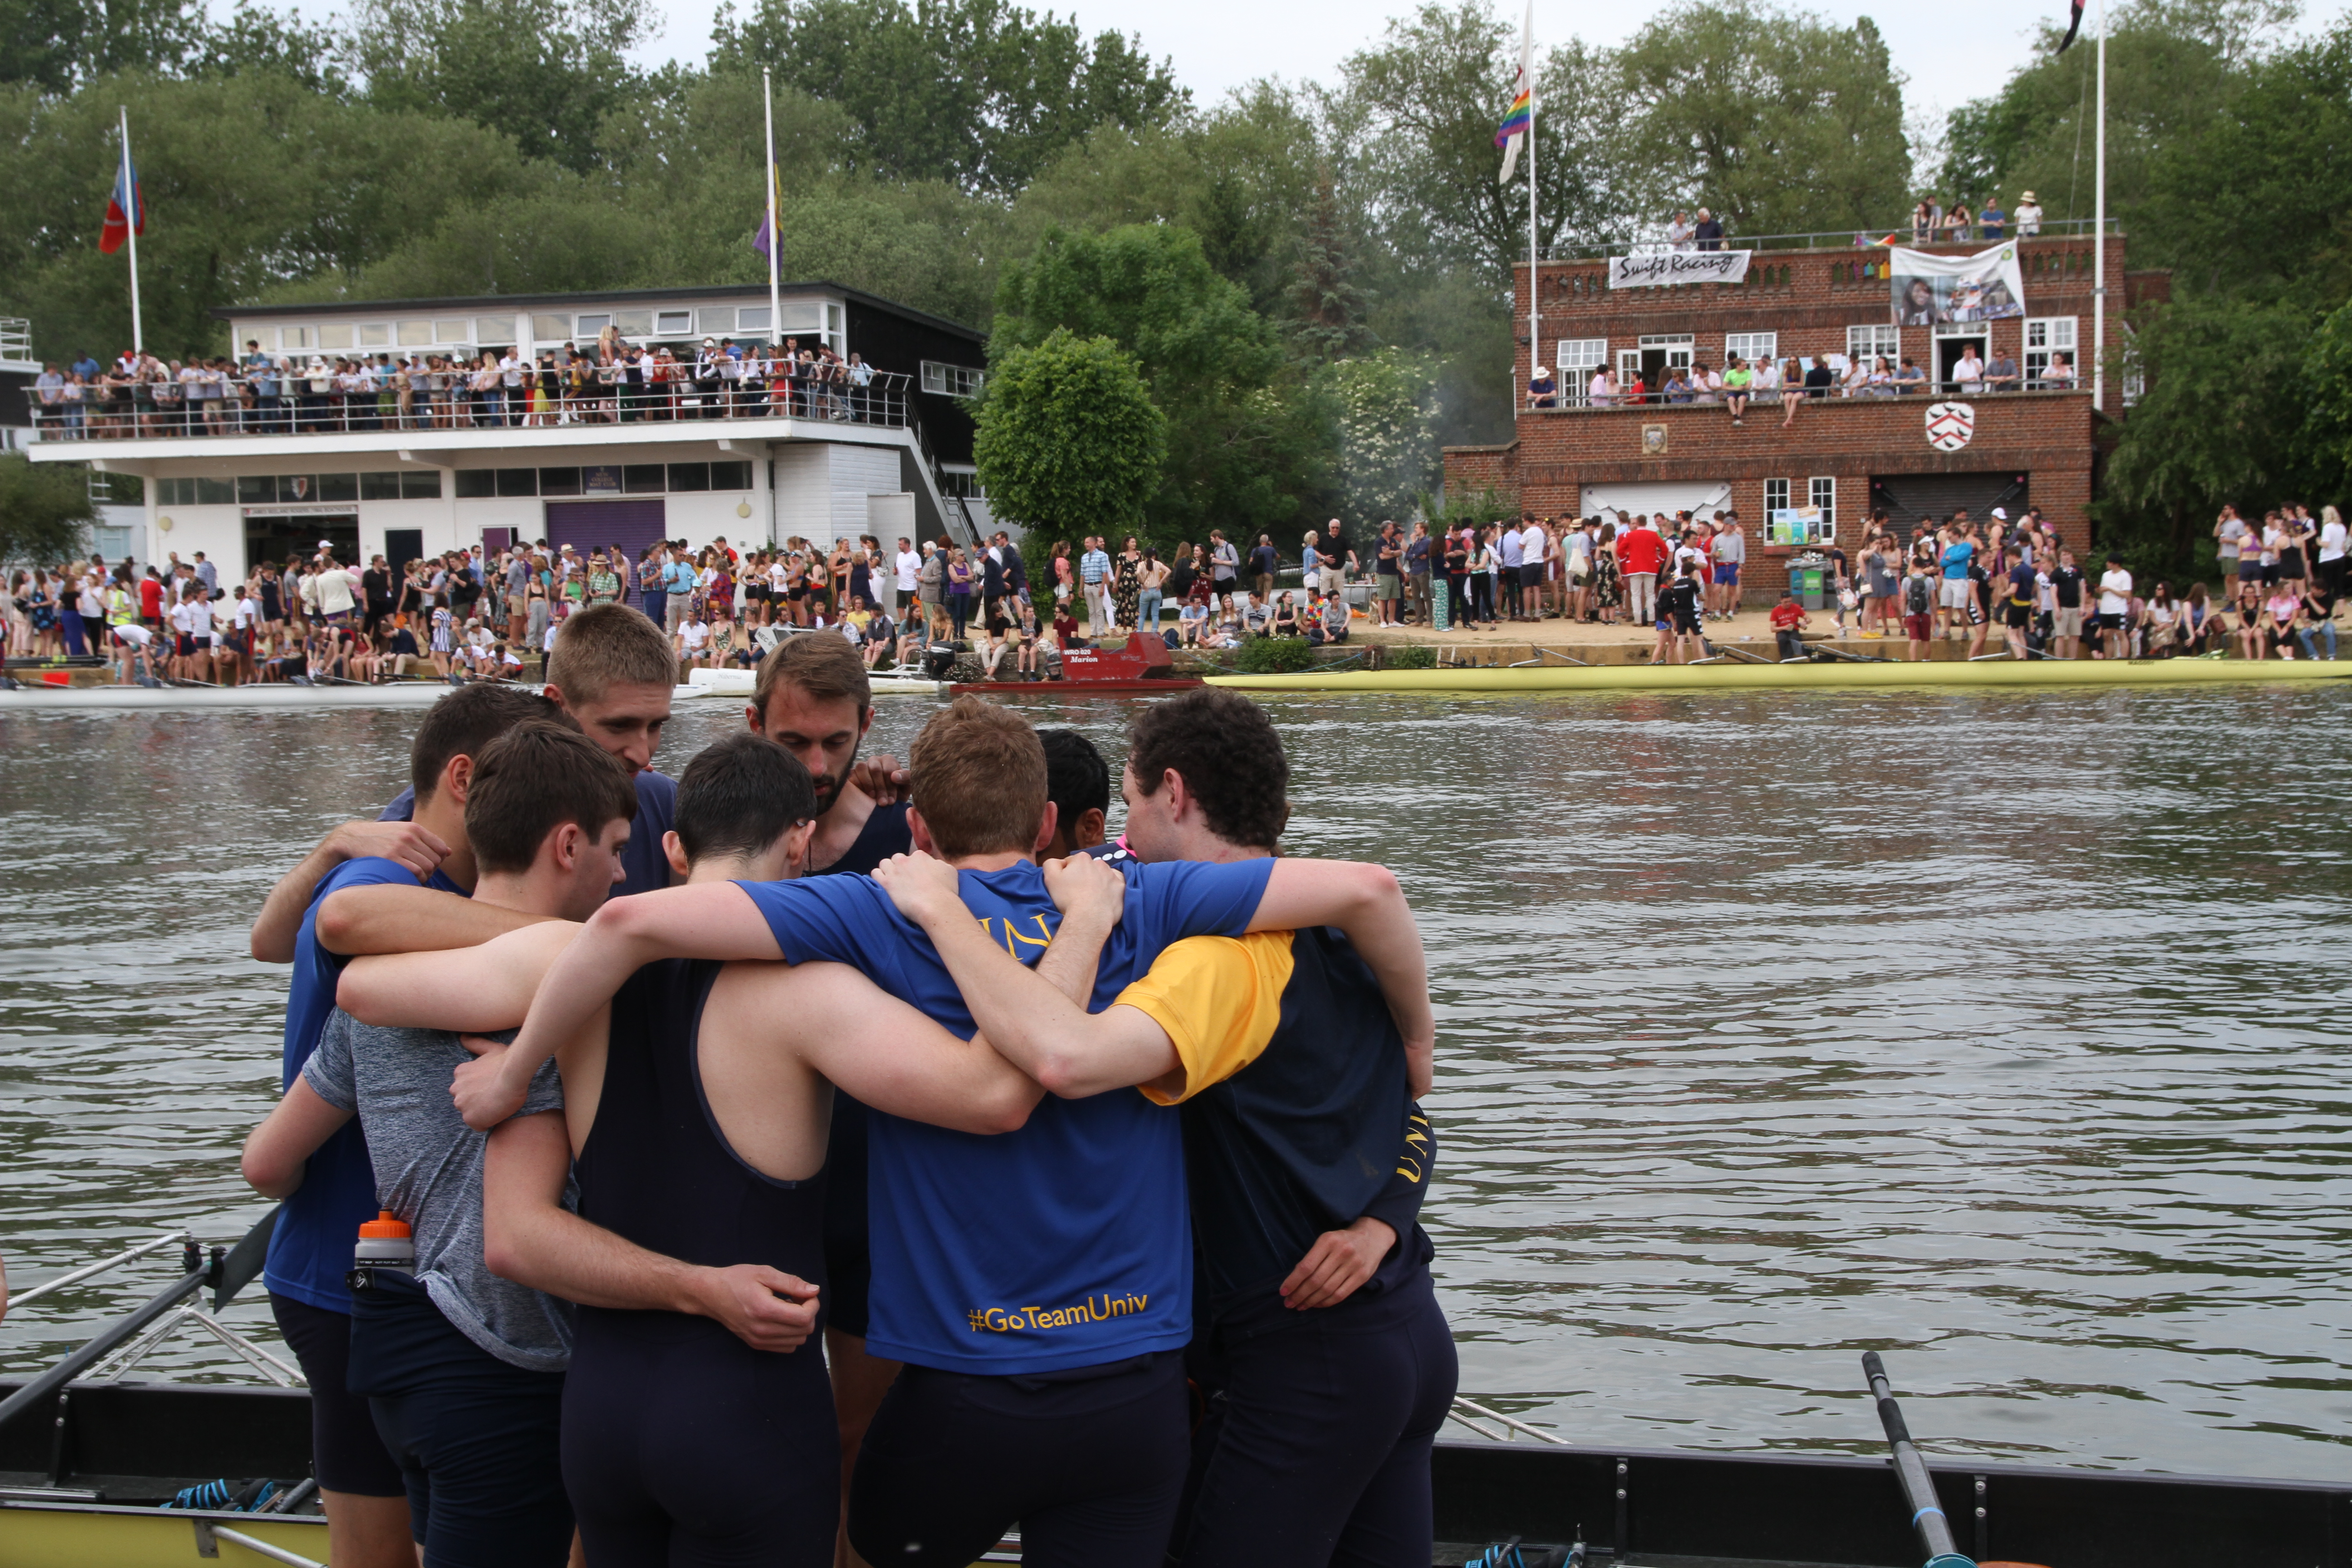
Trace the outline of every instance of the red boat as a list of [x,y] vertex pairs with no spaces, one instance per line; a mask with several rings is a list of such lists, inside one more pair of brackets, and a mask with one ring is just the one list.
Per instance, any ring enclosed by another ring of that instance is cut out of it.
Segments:
[[953,693],[1045,692],[1096,694],[1171,691],[1202,686],[1200,678],[1175,674],[1171,656],[1162,638],[1139,634],[1129,636],[1119,648],[1074,647],[1062,650],[1062,677],[1046,681],[992,680],[954,684]]

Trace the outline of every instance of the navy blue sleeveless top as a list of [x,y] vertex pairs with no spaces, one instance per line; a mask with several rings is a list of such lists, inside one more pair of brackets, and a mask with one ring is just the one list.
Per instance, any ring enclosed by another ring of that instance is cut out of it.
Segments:
[[[614,998],[604,1084],[593,1129],[574,1164],[581,1215],[645,1248],[690,1264],[717,1268],[760,1263],[823,1285],[824,1181],[791,1181],[771,1179],[746,1163],[725,1141],[704,1090],[696,1051],[703,1006],[721,965],[666,960],[636,971]],[[677,1314],[581,1308],[607,1329],[674,1318]]]

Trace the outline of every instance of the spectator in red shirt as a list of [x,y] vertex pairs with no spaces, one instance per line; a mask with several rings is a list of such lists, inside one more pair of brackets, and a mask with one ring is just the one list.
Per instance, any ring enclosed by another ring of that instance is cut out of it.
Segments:
[[1656,581],[1666,556],[1665,543],[1653,528],[1648,516],[1640,516],[1616,543],[1626,591],[1626,599],[1635,625],[1647,625],[1654,620]]
[[1775,635],[1780,659],[1784,662],[1804,660],[1807,657],[1801,636],[1807,618],[1806,612],[1790,590],[1784,590],[1779,601],[1769,614],[1769,621]]
[[140,612],[142,622],[151,632],[161,629],[163,609],[163,585],[154,567],[150,565],[147,575],[139,585]]

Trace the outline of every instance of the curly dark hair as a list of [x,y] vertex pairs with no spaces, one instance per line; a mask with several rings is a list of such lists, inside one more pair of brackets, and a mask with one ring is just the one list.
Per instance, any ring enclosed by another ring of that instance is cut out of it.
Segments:
[[1131,723],[1129,764],[1143,795],[1154,795],[1168,771],[1178,773],[1199,803],[1211,830],[1232,845],[1253,848],[1276,847],[1288,816],[1286,757],[1280,739],[1262,707],[1237,691],[1204,687],[1145,707]]

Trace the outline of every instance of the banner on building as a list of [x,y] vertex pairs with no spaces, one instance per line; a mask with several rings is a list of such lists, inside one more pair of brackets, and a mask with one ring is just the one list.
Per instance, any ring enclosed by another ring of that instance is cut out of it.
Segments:
[[2015,244],[2002,244],[1968,257],[1941,256],[1889,247],[1888,270],[1891,281],[1892,318],[1896,326],[1921,327],[2022,317],[2024,307],[2021,267]]
[[1667,251],[1613,257],[1609,261],[1609,284],[1612,289],[1662,286],[1705,282],[1737,283],[1744,280],[1752,252],[1746,250]]

